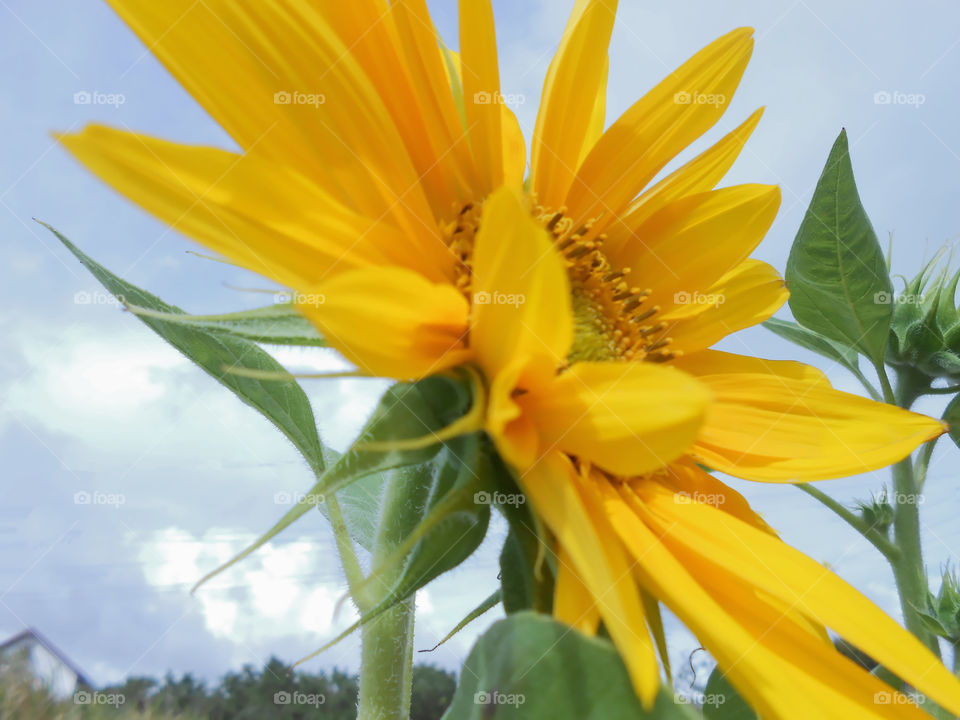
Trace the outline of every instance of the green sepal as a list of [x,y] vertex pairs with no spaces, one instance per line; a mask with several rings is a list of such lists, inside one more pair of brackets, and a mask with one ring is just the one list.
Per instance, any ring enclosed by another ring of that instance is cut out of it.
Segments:
[[361,449],[364,444],[418,438],[442,429],[465,412],[469,404],[469,388],[452,376],[434,376],[414,383],[399,383],[388,389],[355,443],[319,476],[313,487],[267,532],[229,561],[205,576],[193,587],[194,591],[207,581],[251,554],[299,519],[312,508],[321,504],[327,494],[336,493],[362,477],[396,468],[421,464],[429,460],[439,452],[441,444],[413,450],[396,450],[374,451]]
[[266,344],[296,346],[328,347],[328,344],[319,332],[296,308],[292,303],[279,303],[245,311],[211,315],[191,315],[179,313],[164,313],[130,304],[126,308],[140,317],[148,317],[209,332]]

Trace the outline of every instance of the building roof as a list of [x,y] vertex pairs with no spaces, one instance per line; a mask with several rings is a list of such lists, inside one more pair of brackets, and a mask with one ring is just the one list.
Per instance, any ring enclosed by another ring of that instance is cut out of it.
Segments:
[[9,648],[25,641],[32,641],[40,645],[53,655],[76,675],[78,684],[82,684],[92,687],[82,670],[74,663],[69,658],[38,631],[33,628],[28,628],[23,631],[0,643],[0,655],[4,654]]

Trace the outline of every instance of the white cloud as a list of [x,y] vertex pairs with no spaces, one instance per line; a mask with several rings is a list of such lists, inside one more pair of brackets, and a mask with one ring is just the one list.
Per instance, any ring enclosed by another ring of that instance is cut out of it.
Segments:
[[[245,645],[256,646],[282,636],[313,634],[320,641],[328,639],[358,619],[350,603],[344,603],[338,617],[333,617],[337,602],[346,591],[335,567],[323,567],[331,557],[324,543],[297,540],[278,544],[269,543],[250,556],[201,587],[196,594],[207,630],[214,636]],[[207,572],[225,562],[256,539],[256,535],[223,528],[213,528],[197,536],[177,527],[169,527],[139,539],[139,557],[147,582],[159,590],[181,585],[186,589]],[[318,574],[318,567],[326,571]]]

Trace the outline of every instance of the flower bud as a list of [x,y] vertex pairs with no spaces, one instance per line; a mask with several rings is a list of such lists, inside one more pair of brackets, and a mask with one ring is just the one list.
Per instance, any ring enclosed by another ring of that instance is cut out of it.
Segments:
[[886,297],[879,299],[894,303],[888,360],[891,365],[912,368],[931,378],[960,378],[960,319],[955,298],[960,271],[948,277],[946,266],[935,276],[934,271],[939,255],[924,267],[916,277],[907,283],[903,291],[895,297]]

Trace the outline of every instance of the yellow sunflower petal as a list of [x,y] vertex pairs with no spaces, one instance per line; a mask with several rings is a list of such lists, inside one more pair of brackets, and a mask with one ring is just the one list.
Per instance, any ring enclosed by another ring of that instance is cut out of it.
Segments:
[[502,126],[504,183],[519,189],[523,187],[526,164],[526,150],[524,138],[517,116],[503,103],[501,106]]
[[[452,96],[444,83],[434,28],[422,0],[409,0],[404,3],[388,3],[383,0],[352,0],[348,2],[317,3],[316,7],[373,84],[397,128],[435,212],[440,216],[451,212],[452,206],[468,192],[464,172],[470,162],[466,140],[456,119]],[[431,35],[433,55],[422,43],[423,35]],[[447,93],[437,93],[436,89],[444,89]],[[432,67],[423,64],[435,61]]]
[[533,135],[532,150],[532,186],[541,204],[557,209],[561,206],[581,160],[595,141],[596,124],[598,119],[602,130],[608,60],[607,53],[618,3],[607,0],[582,0],[575,5],[558,49],[548,69],[541,96],[541,102]]
[[443,271],[420,256],[411,240],[386,222],[363,217],[336,201],[310,180],[288,168],[253,155],[238,155],[214,148],[186,146],[99,126],[90,126],[80,134],[60,136],[60,142],[95,174],[164,222],[233,261],[285,285],[300,288],[315,284],[328,274],[370,265],[398,264],[407,266],[434,280],[443,278]]
[[637,475],[665,466],[689,449],[696,436],[710,400],[710,393],[690,377],[672,368],[646,363],[583,362],[575,364],[545,390],[517,399],[533,419],[545,447],[556,447],[619,475]]
[[460,0],[460,52],[467,126],[478,178],[478,191],[483,194],[490,192],[501,185],[503,181],[502,121],[499,71],[493,13],[489,0]]
[[666,469],[661,480],[675,490],[679,501],[696,502],[704,502],[732,515],[742,521],[776,537],[776,532],[768,525],[762,517],[753,510],[746,499],[739,493],[712,475],[706,472],[688,458],[680,458]]
[[533,220],[518,191],[504,186],[485,200],[480,228],[475,241],[472,270],[473,310],[471,326],[471,345],[488,377],[494,377],[521,357],[529,358],[533,365],[528,376],[520,379],[521,384],[548,380],[565,358],[573,335],[569,282],[562,258],[548,238],[545,230]]
[[[944,433],[947,428],[938,420],[833,389],[816,373],[813,380],[797,377],[795,366],[722,353],[698,354],[676,360],[674,364],[699,378],[712,391],[714,398],[691,454],[709,467],[742,478],[761,481],[794,482],[842,477],[884,467],[905,457],[919,445]],[[723,358],[723,365],[712,369],[710,357]]]
[[584,492],[569,461],[558,453],[550,453],[521,477],[520,482],[536,510],[564,550],[574,571],[595,598],[601,616],[613,642],[623,657],[637,693],[647,708],[653,705],[659,686],[659,671],[652,641],[646,629],[641,602],[629,563],[593,494]]
[[164,0],[110,0],[111,5],[175,77],[244,149],[292,167],[310,177],[337,199],[372,217],[391,216],[399,227],[414,235],[436,234],[434,218],[404,143],[377,90],[327,21],[308,3],[267,3],[256,0]]
[[[729,680],[762,716],[771,720],[807,720],[812,717],[832,720],[893,718],[919,720],[926,716],[887,686],[839,654],[832,647],[782,613],[778,613],[752,590],[723,572],[709,572],[702,565],[690,565],[688,556],[677,556],[662,542],[660,529],[650,529],[642,519],[645,505],[625,486],[619,493],[605,480],[594,484],[603,497],[603,509],[617,534],[637,563],[634,570],[645,586],[688,626],[717,660]],[[891,704],[878,704],[874,699],[879,691],[891,699]]]
[[631,284],[636,287],[650,289],[650,303],[656,303],[663,312],[683,303],[693,295],[702,294],[723,276],[743,262],[763,238],[775,218],[780,202],[779,187],[762,185],[741,185],[683,197],[654,214],[637,232],[636,236],[616,258],[620,266],[631,268]]
[[605,252],[615,256],[651,215],[679,198],[713,189],[730,169],[762,117],[763,109],[759,108],[742,124],[708,149],[673,172],[634,200],[626,211],[607,225],[603,231],[607,238],[604,244]]
[[554,591],[553,615],[558,620],[589,636],[595,635],[599,624],[600,617],[598,607],[590,592],[583,584],[573,566],[568,552],[562,547],[558,550],[557,565],[557,575]]
[[730,334],[762,322],[772,316],[786,301],[789,295],[782,277],[773,267],[760,261],[747,259],[718,280],[714,285],[700,293],[688,295],[688,305],[680,305],[659,317],[667,324],[661,335],[671,338],[670,350],[690,353],[707,348]]
[[465,347],[469,306],[462,294],[449,284],[434,284],[417,273],[401,268],[382,267],[345,272],[304,293],[299,308],[322,332],[326,340],[362,371],[372,375],[402,379],[420,378],[463,362],[470,356]]
[[753,45],[752,29],[741,28],[722,37],[699,52],[626,111],[603,135],[583,162],[569,191],[566,202],[571,216],[580,221],[606,213],[612,217],[622,212],[664,165],[714,124],[724,112],[737,86],[751,54]]
[[960,681],[916,638],[855,589],[821,565],[784,543],[705,504],[678,505],[672,493],[649,483],[637,491],[650,511],[662,519],[660,526],[665,541],[681,546],[738,577],[741,583],[760,589],[803,613],[816,622],[831,628],[893,673],[955,714],[960,714]]

